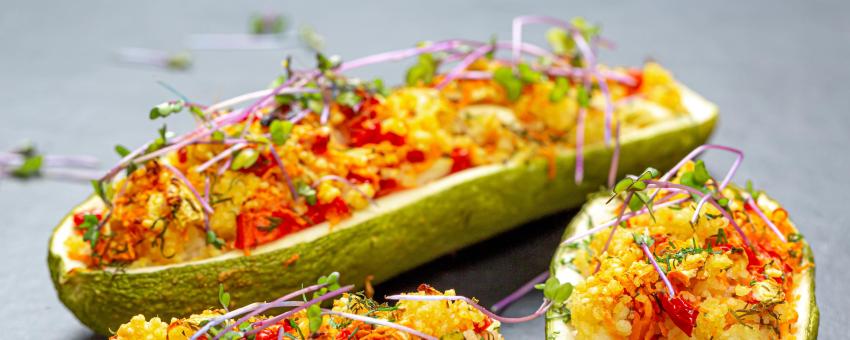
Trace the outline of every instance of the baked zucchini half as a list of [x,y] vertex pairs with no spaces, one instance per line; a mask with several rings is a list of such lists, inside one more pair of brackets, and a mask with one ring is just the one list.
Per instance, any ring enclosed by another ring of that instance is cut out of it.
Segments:
[[[695,317],[696,321],[693,330],[692,337],[721,339],[730,338],[763,338],[816,339],[818,334],[819,312],[815,296],[815,271],[813,254],[808,244],[797,232],[795,227],[779,204],[762,192],[755,201],[760,209],[776,223],[776,216],[780,214],[785,230],[792,230],[788,237],[788,242],[797,242],[795,248],[801,251],[791,254],[796,256],[799,263],[795,264],[793,274],[786,273],[781,276],[771,277],[766,276],[755,279],[748,285],[728,288],[736,297],[754,302],[756,298],[763,298],[765,290],[759,279],[780,281],[784,282],[787,274],[793,280],[794,288],[784,304],[792,304],[793,312],[784,309],[785,313],[796,313],[796,318],[792,318],[788,325],[779,325],[780,331],[764,325],[771,324],[782,318],[774,309],[758,310],[758,306],[769,306],[776,309],[775,305],[757,303],[734,307],[734,303],[721,304],[698,309],[699,314],[714,313],[713,317],[722,321],[720,325],[705,326],[720,331],[710,332],[706,329],[701,332],[701,323],[709,318]],[[551,266],[551,275],[558,278],[560,282],[568,282],[577,287],[569,301],[561,308],[550,309],[547,315],[546,326],[547,339],[618,338],[630,338],[646,335],[647,326],[639,320],[645,313],[627,309],[620,310],[623,306],[636,304],[633,296],[627,292],[623,294],[630,301],[609,310],[610,315],[598,313],[600,320],[606,320],[622,311],[623,317],[618,322],[611,322],[610,327],[606,327],[603,321],[588,321],[586,312],[580,316],[569,309],[584,301],[588,306],[606,298],[602,297],[591,301],[588,294],[576,294],[576,292],[598,284],[605,279],[607,264],[602,265],[601,276],[592,278],[597,284],[585,284],[588,278],[582,275],[582,270],[575,263],[586,260],[587,249],[593,249],[593,244],[604,243],[610,232],[610,227],[597,234],[590,242],[586,239],[570,244],[562,244],[556,251]],[[610,193],[595,194],[584,206],[568,226],[564,234],[563,240],[577,240],[574,236],[586,233],[592,228],[617,217],[622,200],[617,199],[609,203]],[[650,286],[649,300],[656,317],[655,322],[660,323],[654,329],[657,333],[659,328],[664,328],[664,334],[656,335],[665,338],[690,338],[683,331],[677,328],[677,324],[664,308],[670,308],[662,304],[664,289],[655,272],[649,271],[649,275],[654,277],[655,287],[646,282],[642,284]],[[694,261],[698,259],[688,257],[695,253],[694,248],[678,247],[679,251],[689,254],[675,262],[675,255],[672,272],[663,260],[672,258],[656,247],[653,252],[660,266],[667,269],[667,277],[677,285],[676,281],[692,275],[681,276],[683,272],[693,274],[699,277],[701,271],[720,261],[710,259],[703,263],[703,267],[695,269],[687,267],[689,261]],[[626,235],[619,237],[635,238],[635,244],[640,235],[634,236],[628,233],[640,233],[639,228],[635,229],[635,221],[629,221],[627,230],[620,229],[617,233]],[[713,249],[711,243],[706,246],[699,245],[699,240],[694,243],[697,255],[701,246],[704,254],[719,254],[722,250],[710,253],[719,243],[715,237]],[[673,224],[666,213],[660,216],[656,209],[656,218],[669,224]],[[723,272],[712,272],[711,276],[722,276],[725,280],[727,273],[725,268]],[[727,189],[733,191],[732,196],[745,191],[739,188],[732,187]],[[691,287],[698,286],[702,289],[709,284],[704,283],[691,283]],[[752,226],[743,225],[744,230],[748,230],[751,239],[755,239],[749,231]],[[764,237],[777,237],[763,229]],[[641,327],[642,334],[631,334]],[[643,266],[646,262],[645,257],[640,257]],[[689,293],[680,291],[679,297]],[[607,257],[619,255],[607,253]],[[736,219],[745,217],[736,214]],[[586,327],[581,332],[577,327]],[[625,271],[635,270],[633,266]],[[759,322],[765,323],[759,329]],[[772,270],[765,270],[763,276],[767,273]],[[586,319],[576,321],[577,317]],[[759,223],[761,229],[765,224]],[[749,257],[753,253],[746,252]],[[616,237],[613,243],[617,243]]]
[[[376,200],[375,205],[360,211],[332,226],[321,223],[254,248],[249,257],[236,249],[208,259],[165,265],[119,269],[91,269],[81,262],[70,258],[65,240],[74,232],[73,212],[65,217],[55,229],[49,243],[48,261],[52,279],[60,299],[82,323],[99,333],[106,334],[136,314],[155,315],[165,318],[184,316],[213,304],[217,300],[213,290],[221,283],[233,291],[233,302],[237,304],[266,300],[292,290],[322,273],[337,270],[346,273],[347,282],[359,284],[369,275],[379,282],[465,246],[493,236],[510,228],[562,210],[579,206],[587,195],[606,183],[612,150],[598,143],[584,148],[585,179],[579,186],[573,181],[576,158],[574,150],[559,150],[554,160],[555,177],[550,176],[551,165],[544,158],[475,167],[442,178],[423,186],[397,192]],[[621,135],[620,174],[637,171],[645,163],[671,166],[671,162],[706,140],[715,126],[718,114],[716,106],[683,86],[681,92],[685,115]],[[103,202],[92,196],[72,211],[103,209]]]

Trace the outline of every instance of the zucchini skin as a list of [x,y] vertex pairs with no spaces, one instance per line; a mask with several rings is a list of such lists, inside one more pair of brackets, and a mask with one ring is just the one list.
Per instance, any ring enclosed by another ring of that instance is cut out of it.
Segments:
[[[76,270],[69,272],[62,256],[53,250],[55,243],[51,237],[48,259],[51,276],[59,298],[81,322],[99,334],[107,334],[137,314],[160,317],[167,320],[218,305],[218,284],[223,284],[230,293],[233,306],[274,299],[332,271],[342,272],[342,283],[362,286],[366,276],[373,275],[377,283],[463,247],[488,238],[516,226],[562,210],[578,207],[587,196],[606,184],[612,149],[593,144],[585,149],[585,176],[582,185],[574,184],[575,152],[567,151],[556,157],[556,177],[548,178],[548,161],[541,159],[495,166],[493,171],[483,171],[436,192],[431,192],[404,206],[398,207],[352,226],[331,231],[314,240],[267,252],[221,260],[211,260],[154,270],[125,273],[116,273],[100,270]],[[638,134],[622,142],[619,175],[638,172],[648,164],[668,168],[692,149],[706,141],[713,129],[717,118],[716,110],[712,110],[712,115],[705,120],[680,119],[681,124],[663,124],[651,134]],[[285,264],[297,254],[298,260],[289,266]],[[323,223],[315,228],[328,228]],[[462,172],[440,180],[448,180]]]

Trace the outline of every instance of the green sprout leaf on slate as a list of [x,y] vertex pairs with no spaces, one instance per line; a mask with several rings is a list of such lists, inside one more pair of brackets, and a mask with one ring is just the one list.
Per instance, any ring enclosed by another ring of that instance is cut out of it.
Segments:
[[305,198],[307,204],[311,206],[317,204],[316,191],[311,186],[302,181],[298,181],[296,184],[296,190],[299,195]]
[[225,292],[223,284],[219,284],[219,291],[218,295],[219,301],[222,307],[226,310],[228,310],[228,307],[230,303],[231,297],[229,293]]
[[29,178],[38,176],[40,174],[43,162],[43,156],[35,154],[24,154],[24,162],[10,173],[15,177],[20,178]]
[[567,95],[570,89],[569,85],[569,81],[564,77],[557,77],[555,80],[554,87],[550,93],[549,100],[554,103],[562,101]]
[[494,71],[493,78],[505,91],[507,96],[510,101],[516,101],[521,95],[523,84],[522,80],[516,76],[511,68],[507,67],[500,67]]
[[250,168],[257,161],[259,157],[259,153],[256,149],[241,149],[234,157],[230,167],[233,171]]
[[536,285],[535,288],[543,290],[544,297],[551,301],[557,305],[563,304],[571,295],[574,287],[571,283],[567,282],[562,283],[556,278],[551,276],[544,282],[546,283]]
[[324,46],[324,37],[317,32],[313,27],[309,26],[301,26],[298,34],[300,41],[310,49],[317,52],[323,50]]
[[279,15],[254,15],[251,20],[251,33],[258,35],[267,34],[280,34],[286,29],[286,21],[283,16]]
[[172,55],[167,58],[166,63],[166,67],[173,70],[186,70],[190,68],[192,64],[192,58],[190,54],[186,52],[180,52]]
[[284,144],[289,137],[291,133],[293,126],[293,122],[287,121],[275,120],[269,125],[269,129],[271,137],[271,140],[274,144],[279,146]]
[[407,85],[412,86],[427,84],[431,83],[436,72],[437,71],[438,61],[431,53],[427,53],[419,55],[416,63],[407,70],[406,77],[406,81]]

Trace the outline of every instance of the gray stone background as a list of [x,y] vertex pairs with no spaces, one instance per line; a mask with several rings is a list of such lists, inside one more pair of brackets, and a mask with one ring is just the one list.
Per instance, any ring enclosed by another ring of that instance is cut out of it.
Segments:
[[[507,40],[512,16],[524,14],[544,14],[567,18],[580,15],[603,25],[605,35],[617,42],[617,49],[601,56],[607,63],[636,65],[651,57],[674,71],[677,77],[721,107],[721,121],[712,141],[741,148],[747,156],[736,180],[752,179],[784,204],[814,249],[817,259],[817,293],[822,313],[820,329],[824,339],[840,338],[847,320],[850,297],[843,288],[850,281],[848,221],[848,138],[850,99],[848,56],[850,49],[850,23],[847,2],[803,1],[688,2],[684,1],[547,1],[341,1],[337,2],[207,1],[3,1],[0,23],[0,148],[8,149],[29,138],[47,152],[93,154],[108,162],[114,161],[113,144],[137,145],[154,136],[157,125],[146,118],[150,106],[174,97],[155,83],[158,79],[169,83],[196,101],[210,102],[264,87],[279,71],[285,51],[206,51],[194,53],[195,66],[184,73],[118,64],[113,51],[124,46],[172,50],[183,49],[186,34],[245,32],[250,14],[270,10],[287,14],[295,26],[309,23],[326,37],[327,52],[350,58],[408,46],[419,40],[459,37],[486,40],[494,33]],[[57,300],[46,267],[47,240],[54,224],[75,204],[90,192],[90,186],[52,181],[24,182],[0,181],[0,257],[5,265],[0,275],[0,318],[5,338],[75,339],[92,337]],[[487,306],[546,268],[549,258],[572,211],[529,224],[484,243],[437,260],[378,287],[380,293],[412,289],[422,281],[444,289],[453,287],[463,294],[479,297]],[[503,327],[507,338],[543,338],[542,319],[534,322]],[[383,76],[387,81],[398,82],[407,64],[385,64],[353,73],[362,76]],[[517,316],[535,309],[541,296],[532,294],[507,312]],[[169,120],[177,131],[187,129],[191,124],[186,115]],[[711,171],[721,171],[732,159],[712,156]],[[312,65],[314,59],[299,51],[294,51],[301,66]],[[542,36],[543,28],[528,32]]]

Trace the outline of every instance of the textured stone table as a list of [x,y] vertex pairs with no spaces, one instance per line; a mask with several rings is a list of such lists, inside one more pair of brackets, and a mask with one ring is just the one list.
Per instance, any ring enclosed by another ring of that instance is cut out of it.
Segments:
[[[850,24],[847,3],[815,1],[794,2],[781,6],[767,0],[734,4],[616,1],[602,3],[475,1],[425,1],[403,5],[398,1],[341,1],[336,4],[266,2],[154,1],[136,2],[82,1],[75,2],[5,1],[0,16],[0,148],[7,149],[28,138],[50,153],[89,153],[111,162],[113,144],[137,145],[154,136],[159,123],[147,121],[147,110],[155,104],[173,97],[154,82],[165,80],[196,101],[209,102],[263,87],[279,73],[284,51],[205,51],[195,53],[195,66],[188,72],[180,73],[116,64],[113,52],[122,46],[180,50],[188,34],[242,32],[247,29],[250,14],[268,9],[288,13],[296,24],[311,24],[326,37],[327,51],[350,58],[411,45],[418,40],[460,37],[486,40],[494,33],[509,38],[511,17],[522,14],[546,14],[569,18],[578,14],[604,24],[604,33],[617,43],[617,49],[601,56],[610,63],[638,64],[650,57],[665,64],[684,82],[721,106],[721,122],[712,141],[743,148],[747,158],[736,180],[752,179],[784,204],[812,245],[818,261],[817,292],[822,312],[821,333],[827,339],[839,338],[847,319],[850,297],[843,288],[849,280],[850,238],[847,208],[850,129],[850,66]],[[0,319],[5,337],[49,339],[87,338],[92,335],[57,301],[46,268],[46,246],[52,227],[70,208],[90,192],[90,186],[58,182],[4,182],[0,182],[0,237],[5,268],[0,275]],[[417,269],[378,287],[379,293],[413,289],[421,282],[479,297],[487,306],[547,268],[550,256],[571,213],[563,213],[530,224]],[[504,326],[507,338],[542,339],[543,321]],[[354,75],[383,77],[390,82],[400,81],[406,64],[388,64],[357,71]],[[531,295],[507,311],[512,315],[526,314],[538,306],[540,295]],[[711,170],[720,171],[731,159],[712,156]],[[190,123],[185,116],[169,120],[175,129],[187,129]],[[298,66],[312,66],[313,58],[296,50]],[[540,38],[542,27],[528,31]]]

